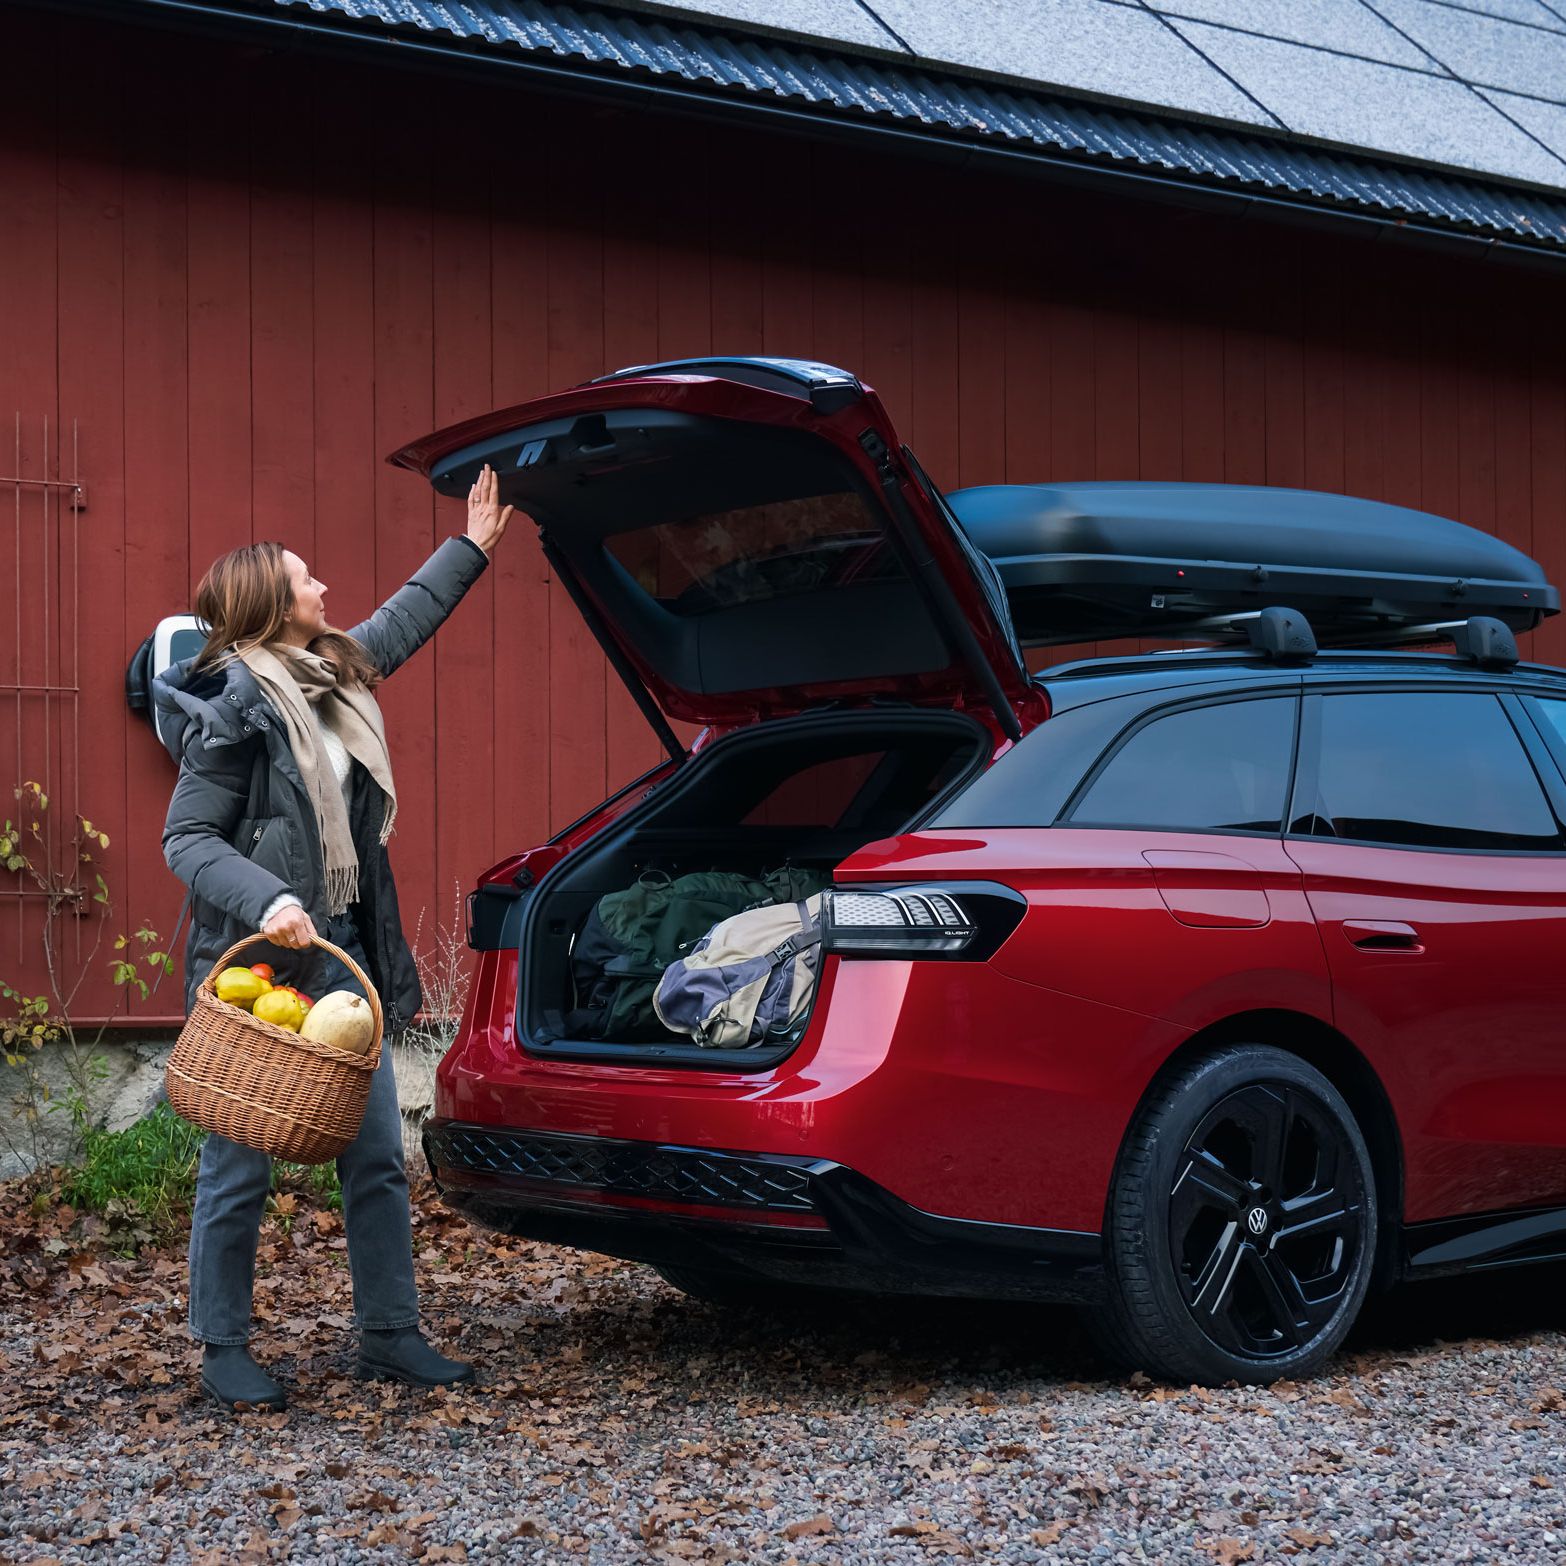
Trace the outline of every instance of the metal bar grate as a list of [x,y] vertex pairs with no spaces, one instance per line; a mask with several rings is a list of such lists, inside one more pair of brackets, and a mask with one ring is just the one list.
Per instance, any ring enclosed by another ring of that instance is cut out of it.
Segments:
[[[26,781],[36,780],[50,800],[41,817],[42,846],[30,838],[33,859],[48,873],[66,869],[62,856],[74,854],[74,829],[79,808],[80,738],[80,562],[78,517],[86,502],[80,475],[78,426],[72,420],[67,443],[47,415],[34,422],[15,412],[9,474],[0,475],[0,506],[9,487],[13,586],[10,644],[0,656],[0,731],[8,734],[14,759],[1,780],[3,816],[28,826],[32,819],[21,792]],[[8,907],[7,922],[14,926],[16,962],[21,963],[41,944],[49,894],[24,873],[0,870],[0,896]],[[73,939],[80,948],[81,931],[78,925]]]

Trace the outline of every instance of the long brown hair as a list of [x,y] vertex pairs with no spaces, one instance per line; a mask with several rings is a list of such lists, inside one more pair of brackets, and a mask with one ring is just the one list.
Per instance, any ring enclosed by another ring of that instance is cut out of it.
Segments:
[[[241,650],[281,639],[293,598],[284,560],[284,545],[268,541],[235,548],[213,562],[196,590],[195,614],[208,628],[207,639],[194,664],[196,672],[223,666],[235,648]],[[334,661],[343,680],[370,688],[380,683],[381,674],[362,645],[343,631],[329,629],[311,640],[309,650]]]

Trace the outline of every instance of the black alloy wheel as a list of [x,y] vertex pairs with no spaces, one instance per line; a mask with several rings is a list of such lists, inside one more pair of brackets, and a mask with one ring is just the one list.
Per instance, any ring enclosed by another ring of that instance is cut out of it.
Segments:
[[1375,1190],[1368,1150],[1351,1110],[1326,1078],[1298,1058],[1265,1046],[1232,1046],[1184,1068],[1149,1098],[1129,1136],[1116,1171],[1106,1222],[1106,1271],[1111,1288],[1110,1312],[1095,1334],[1117,1358],[1177,1379],[1264,1381],[1312,1372],[1337,1348],[1357,1313],[1370,1282],[1376,1230]]
[[1261,1358],[1287,1353],[1309,1343],[1329,1322],[1352,1278],[1363,1218],[1363,1195],[1346,1130],[1316,1099],[1287,1084],[1266,1082],[1239,1089],[1214,1107],[1184,1144],[1170,1195],[1169,1240],[1172,1261],[1190,1314],[1207,1337],[1230,1352]]

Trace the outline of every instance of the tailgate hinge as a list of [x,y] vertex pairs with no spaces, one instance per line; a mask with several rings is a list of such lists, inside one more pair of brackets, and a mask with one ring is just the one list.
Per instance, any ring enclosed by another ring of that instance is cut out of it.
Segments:
[[862,431],[858,437],[859,444],[869,457],[883,473],[892,471],[889,446],[877,430],[872,427]]

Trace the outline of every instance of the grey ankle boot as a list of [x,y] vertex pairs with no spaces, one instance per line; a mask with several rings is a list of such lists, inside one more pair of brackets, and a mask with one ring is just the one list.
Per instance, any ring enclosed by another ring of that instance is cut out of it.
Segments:
[[203,1388],[211,1398],[231,1409],[240,1405],[281,1410],[286,1404],[284,1389],[255,1361],[244,1344],[207,1344],[204,1349],[201,1379]]
[[472,1364],[451,1359],[439,1353],[424,1339],[416,1326],[389,1330],[364,1330],[361,1336],[358,1369],[360,1376],[397,1380],[411,1385],[427,1387],[444,1386],[470,1381],[475,1377]]

